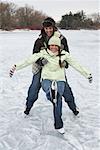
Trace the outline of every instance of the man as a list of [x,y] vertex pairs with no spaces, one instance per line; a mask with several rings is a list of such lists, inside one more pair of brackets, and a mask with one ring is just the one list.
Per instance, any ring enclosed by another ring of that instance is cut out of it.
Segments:
[[[59,38],[61,39],[61,43],[62,49],[66,50],[68,53],[69,51],[66,38],[58,32],[58,30],[55,24],[55,21],[51,18],[49,17],[45,19],[42,24],[43,26],[42,31],[41,29],[41,33],[38,38],[35,42],[33,50],[33,54],[36,53],[41,52],[39,51],[45,48],[45,49],[47,48],[49,39],[55,34],[59,34]],[[24,112],[27,116],[28,115],[34,103],[38,98],[39,91],[41,87],[40,80],[42,67],[48,62],[45,59],[41,58],[37,60],[35,64],[33,64],[33,77],[32,82],[29,88],[28,93],[26,104],[26,108]],[[66,82],[65,90],[63,95],[65,99],[65,103],[66,101],[68,105],[71,110],[73,111],[74,115],[76,115],[80,112],[76,109],[76,105],[75,103],[73,94],[70,87],[69,86],[67,82],[67,79]],[[65,67],[67,70],[68,66],[68,65],[67,62]],[[67,88],[67,92],[66,90]]]

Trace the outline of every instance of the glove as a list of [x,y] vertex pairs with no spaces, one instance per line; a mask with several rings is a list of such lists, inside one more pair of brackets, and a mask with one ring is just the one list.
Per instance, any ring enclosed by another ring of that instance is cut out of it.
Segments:
[[66,61],[63,61],[61,64],[62,67],[65,67],[66,65]]
[[16,65],[15,65],[10,69],[9,76],[12,77],[16,69]]
[[92,83],[93,79],[91,73],[89,77],[88,76],[89,83]]
[[40,59],[42,60],[42,66],[46,65],[48,62],[48,60],[44,58]]
[[37,74],[41,69],[42,68],[39,64],[35,63],[33,63],[32,68],[32,72],[33,74]]
[[48,60],[44,58],[41,58],[38,64],[37,63],[33,63],[32,68],[32,72],[33,74],[37,74],[42,68],[42,67],[48,63]]

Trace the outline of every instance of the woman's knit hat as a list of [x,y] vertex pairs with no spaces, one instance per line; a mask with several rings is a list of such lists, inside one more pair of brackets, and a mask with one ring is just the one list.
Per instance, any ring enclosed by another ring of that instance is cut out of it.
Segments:
[[61,39],[60,38],[56,36],[52,36],[49,41],[48,44],[49,45],[56,45],[60,47],[61,47]]

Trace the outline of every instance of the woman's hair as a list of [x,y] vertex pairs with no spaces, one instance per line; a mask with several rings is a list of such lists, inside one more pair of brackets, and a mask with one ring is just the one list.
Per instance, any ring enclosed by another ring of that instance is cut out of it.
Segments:
[[59,62],[59,66],[62,68],[63,67],[61,61],[61,51],[60,46],[58,50]]

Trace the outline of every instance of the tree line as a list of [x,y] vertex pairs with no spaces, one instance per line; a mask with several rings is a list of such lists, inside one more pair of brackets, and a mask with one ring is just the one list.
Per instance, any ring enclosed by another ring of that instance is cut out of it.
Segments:
[[0,29],[5,30],[21,29],[29,29],[33,30],[36,29],[40,29],[41,27],[41,23],[44,19],[44,18],[48,17],[46,15],[39,11],[33,9],[35,8],[31,7],[30,8],[27,4],[26,6],[17,8],[17,6],[13,3],[5,3],[1,2],[0,5]]
[[86,16],[83,10],[81,11],[73,14],[70,10],[69,14],[63,15],[61,20],[59,24],[59,27],[62,29],[100,29],[100,14],[98,13],[96,13],[92,14],[90,18]]
[[[30,29],[32,30],[41,29],[41,24],[43,20],[47,17],[47,15],[40,11],[34,10],[34,8],[27,5],[26,5],[23,7],[17,7],[14,3],[0,2],[0,29],[5,30],[22,29]],[[88,18],[83,11],[78,12],[73,14],[70,10],[69,14],[67,14],[63,15],[59,23],[57,23],[57,26],[62,29],[96,29],[100,29],[100,17],[99,13],[95,14],[92,15],[91,18]]]

